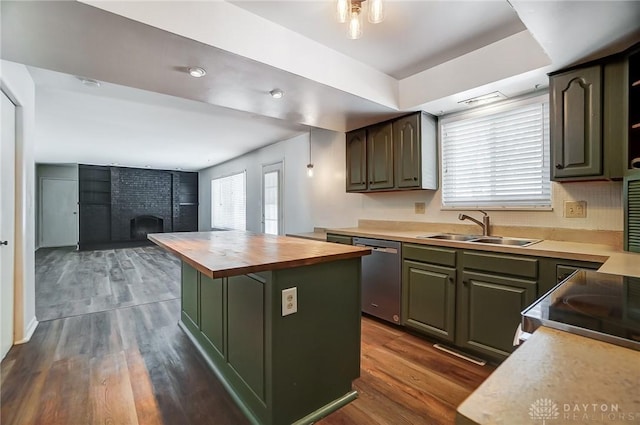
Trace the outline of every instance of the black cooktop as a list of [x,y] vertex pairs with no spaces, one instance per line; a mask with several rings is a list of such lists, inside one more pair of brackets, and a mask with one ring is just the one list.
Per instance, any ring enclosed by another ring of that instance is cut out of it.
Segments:
[[580,269],[559,284],[523,312],[523,329],[527,332],[533,332],[538,326],[543,325],[602,340],[635,349],[640,351],[640,278],[618,276]]

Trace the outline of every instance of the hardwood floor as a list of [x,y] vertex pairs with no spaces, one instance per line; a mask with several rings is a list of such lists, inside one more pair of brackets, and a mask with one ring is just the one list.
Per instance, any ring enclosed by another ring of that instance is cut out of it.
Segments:
[[49,320],[153,302],[180,298],[180,260],[157,246],[144,247],[91,251],[76,251],[70,248],[55,248],[39,249],[36,253],[36,316],[39,321]]
[[[109,310],[41,322],[29,343],[13,347],[1,364],[0,421],[3,425],[58,424],[70,425],[99,424],[185,424],[240,425],[249,423],[177,325],[180,306],[179,298],[126,307],[131,300],[124,297],[122,303]],[[455,407],[491,373],[493,366],[480,367],[434,349],[430,342],[364,316],[362,323],[362,353],[361,376],[354,384],[360,395],[358,399],[317,423],[324,425],[453,424]],[[136,253],[103,250],[103,258],[113,258],[107,263],[123,269],[118,259],[138,255],[140,271],[162,266],[164,273],[178,277],[179,266],[172,260],[160,266],[157,257]],[[68,253],[49,252],[44,258],[50,271],[60,267],[50,263],[56,258],[64,258]],[[70,282],[59,276],[55,281],[62,290],[73,290]],[[97,267],[95,280],[104,284],[105,269]],[[88,254],[89,264],[95,264],[96,254]],[[78,263],[75,268],[91,270],[89,266]],[[58,300],[64,300],[64,294],[56,294]],[[84,278],[90,279],[91,272],[85,272]],[[149,277],[140,276],[140,283]],[[82,260],[71,256],[73,262]]]

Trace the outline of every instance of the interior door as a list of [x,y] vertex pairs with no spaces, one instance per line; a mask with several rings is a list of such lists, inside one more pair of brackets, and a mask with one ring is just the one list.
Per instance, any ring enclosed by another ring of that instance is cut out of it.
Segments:
[[0,358],[4,358],[13,344],[14,338],[14,249],[15,215],[15,121],[15,106],[2,91],[1,98],[1,133],[0,156],[0,244],[0,295]]
[[77,192],[78,194],[77,182],[73,180],[42,178],[41,183],[41,227],[40,229],[41,237],[40,247],[76,246],[78,240],[77,235]]

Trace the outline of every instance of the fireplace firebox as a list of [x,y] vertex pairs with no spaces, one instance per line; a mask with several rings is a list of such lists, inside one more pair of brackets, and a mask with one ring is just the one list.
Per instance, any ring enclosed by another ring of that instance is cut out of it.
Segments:
[[131,240],[146,240],[149,233],[162,233],[164,228],[164,223],[162,218],[151,215],[140,215],[130,220],[130,236]]

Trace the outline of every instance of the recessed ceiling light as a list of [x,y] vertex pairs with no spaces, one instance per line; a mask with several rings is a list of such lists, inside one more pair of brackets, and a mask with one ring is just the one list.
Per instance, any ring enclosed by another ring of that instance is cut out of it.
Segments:
[[206,70],[200,67],[189,67],[188,70],[188,72],[192,77],[197,78],[204,77],[202,76],[206,75]]
[[283,97],[284,96],[284,92],[280,89],[276,88],[277,89],[274,89],[269,92],[271,96],[275,99],[279,99]]
[[151,168],[151,166],[149,165],[145,165],[145,168]]
[[94,88],[100,87],[101,83],[100,82],[96,80],[83,77],[77,77],[81,82],[84,85],[90,87],[96,87]]

